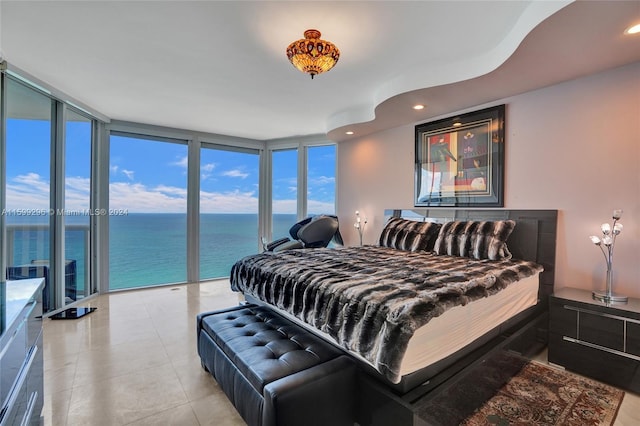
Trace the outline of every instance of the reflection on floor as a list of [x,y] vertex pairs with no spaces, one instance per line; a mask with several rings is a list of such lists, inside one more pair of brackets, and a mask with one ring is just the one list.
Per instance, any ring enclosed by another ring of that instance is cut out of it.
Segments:
[[[122,292],[98,296],[85,305],[98,307],[97,311],[80,319],[59,321],[44,319],[45,397],[44,417],[46,426],[75,425],[212,425],[221,426],[245,424],[210,375],[202,369],[196,351],[195,318],[198,313],[222,308],[238,304],[237,294],[231,292],[227,279],[197,284],[172,286]],[[615,425],[640,425],[640,396],[626,393]],[[546,363],[546,351],[536,359]]]
[[99,309],[81,319],[58,321],[44,319],[45,397],[45,425],[213,425],[220,426],[245,424],[210,375],[201,368],[196,349],[195,317],[200,312],[224,308],[238,303],[237,295],[231,292],[227,279],[199,284],[170,286],[102,295],[86,303]]

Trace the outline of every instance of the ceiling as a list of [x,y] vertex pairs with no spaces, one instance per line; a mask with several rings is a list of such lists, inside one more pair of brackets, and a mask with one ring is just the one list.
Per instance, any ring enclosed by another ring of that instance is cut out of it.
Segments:
[[[640,0],[632,1],[350,1],[25,1],[0,1],[0,52],[13,68],[25,72],[109,119],[144,123],[259,140],[267,140],[326,133],[330,139],[339,141],[406,124],[419,122],[606,69],[640,61],[640,35],[628,36],[622,32],[633,23],[640,23]],[[308,28],[316,28],[342,51],[336,68],[313,79],[294,69],[285,56],[285,48]],[[427,106],[422,112],[410,109],[417,102]]]

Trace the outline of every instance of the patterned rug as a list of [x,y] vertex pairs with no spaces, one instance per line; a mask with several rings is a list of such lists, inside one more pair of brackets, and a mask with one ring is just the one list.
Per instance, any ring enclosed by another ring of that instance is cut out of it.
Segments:
[[500,389],[497,393],[461,424],[467,426],[494,425],[612,425],[624,396],[624,391],[570,373],[534,362],[528,362],[522,370]]

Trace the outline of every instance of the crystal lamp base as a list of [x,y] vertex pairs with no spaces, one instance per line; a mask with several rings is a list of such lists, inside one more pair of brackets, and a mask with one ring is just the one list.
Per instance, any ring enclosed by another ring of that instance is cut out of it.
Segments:
[[592,297],[597,300],[601,301],[605,303],[628,303],[628,297],[626,296],[608,292],[605,290],[601,290],[592,292]]

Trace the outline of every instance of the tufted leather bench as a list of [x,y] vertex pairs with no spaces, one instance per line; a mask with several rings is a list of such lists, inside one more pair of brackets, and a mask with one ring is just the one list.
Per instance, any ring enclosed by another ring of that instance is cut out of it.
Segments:
[[249,426],[328,425],[353,425],[353,412],[355,404],[355,369],[353,361],[332,345],[267,308],[254,305],[243,305],[222,310],[202,313],[197,316],[198,351],[203,367],[212,374],[235,407]]

